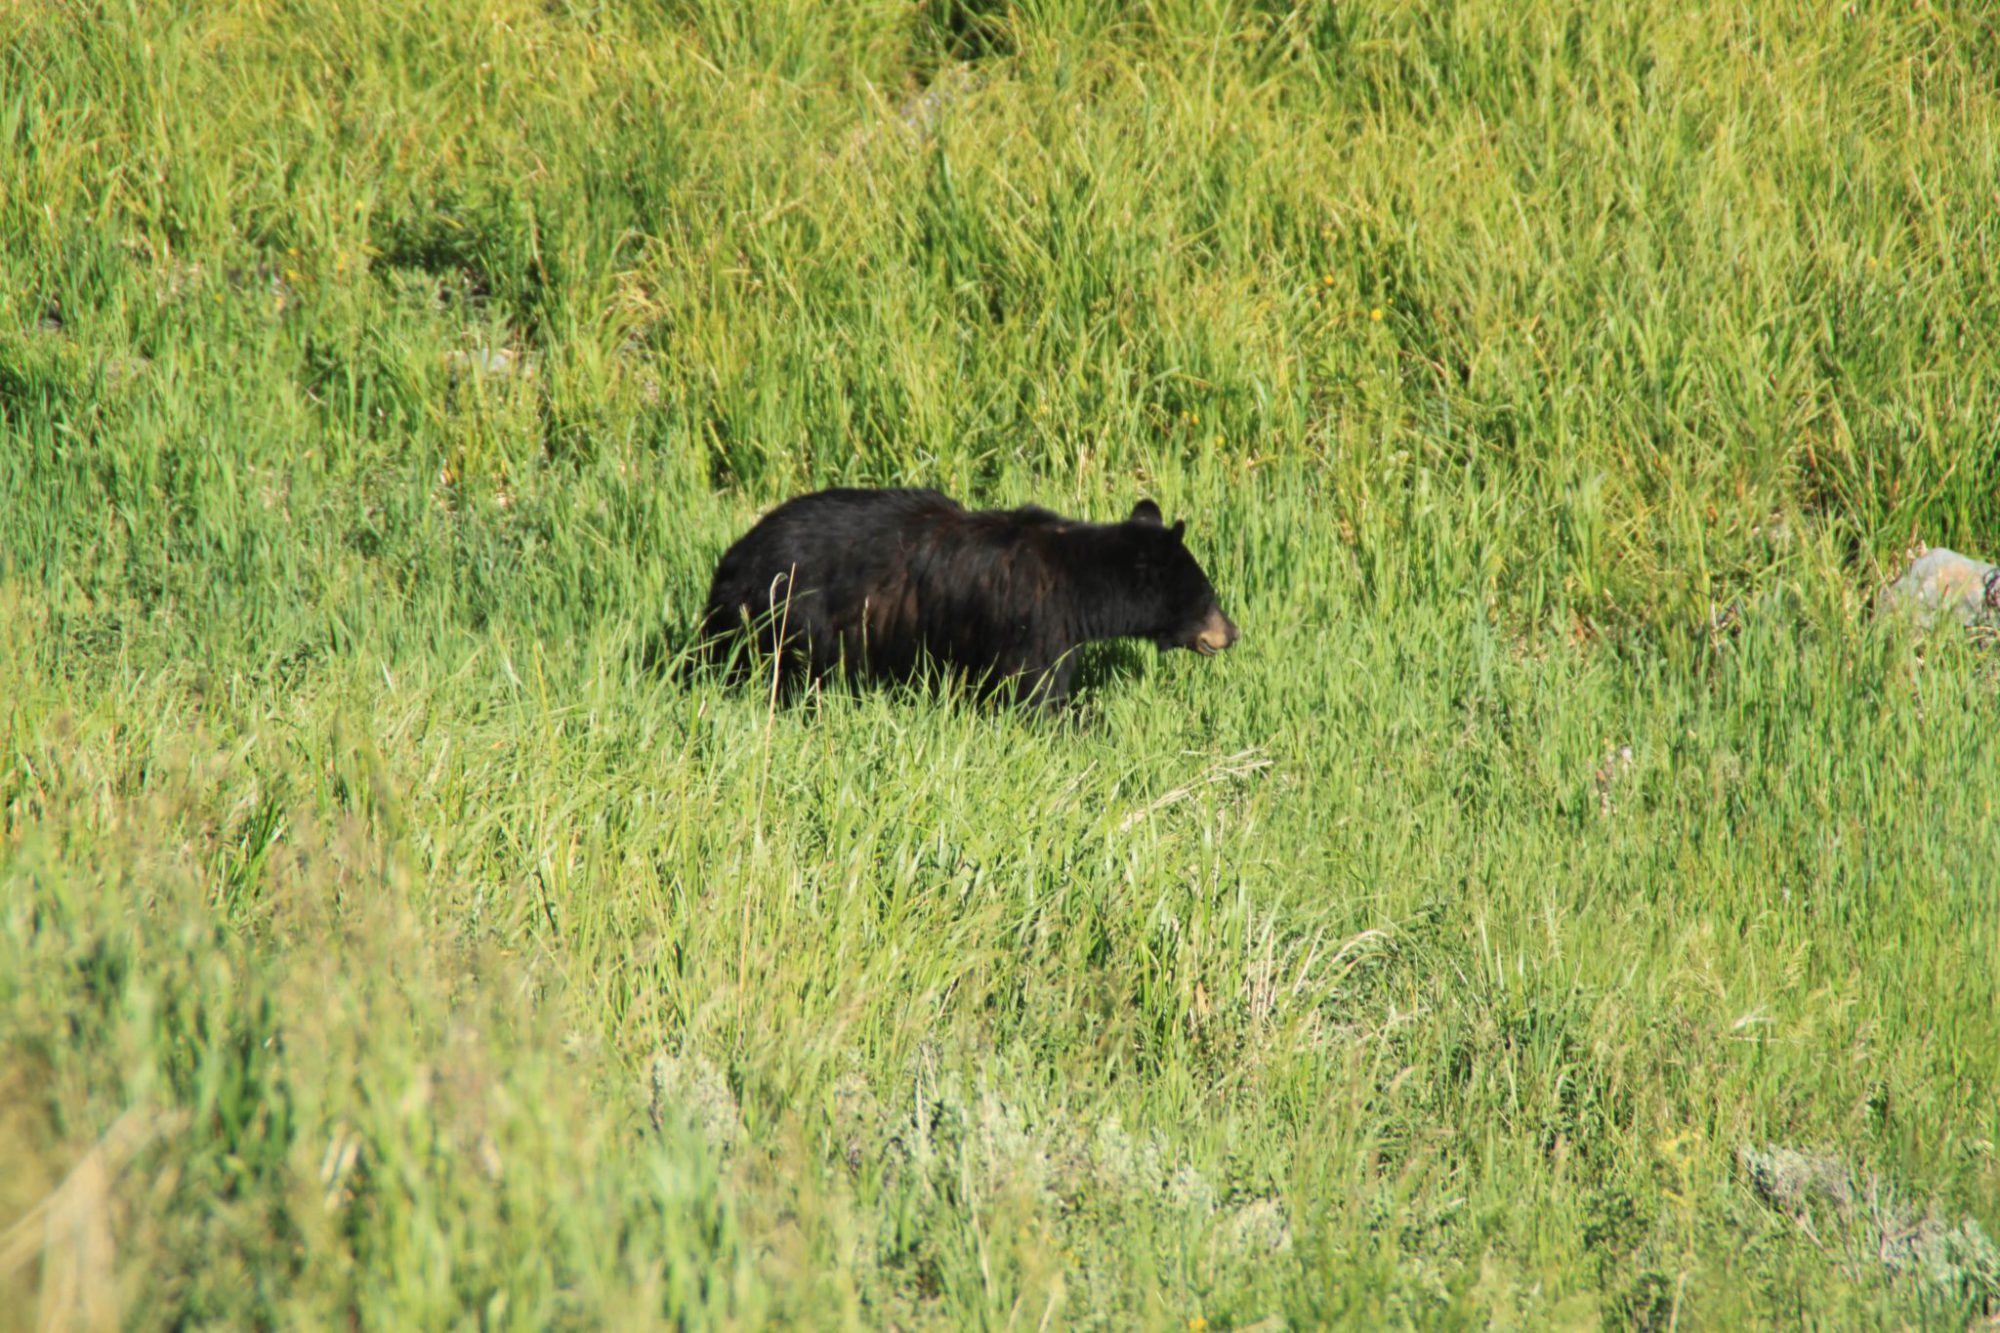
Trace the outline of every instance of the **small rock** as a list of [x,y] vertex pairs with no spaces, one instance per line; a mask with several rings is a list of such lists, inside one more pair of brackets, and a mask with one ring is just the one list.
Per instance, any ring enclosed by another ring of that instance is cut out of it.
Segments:
[[450,351],[443,356],[446,367],[455,374],[470,373],[483,376],[508,377],[518,374],[531,375],[535,369],[535,359],[531,356],[524,356],[509,347],[491,348],[481,347],[466,351]]
[[1854,1192],[1851,1173],[1839,1159],[1827,1154],[1811,1154],[1773,1144],[1760,1150],[1744,1145],[1736,1151],[1739,1168],[1755,1193],[1771,1205],[1795,1217],[1809,1213],[1815,1206],[1829,1207],[1844,1219],[1852,1214]]
[[114,356],[105,362],[102,369],[103,381],[107,390],[115,391],[131,384],[143,377],[153,364],[152,359],[142,354]]
[[989,79],[986,73],[969,63],[959,63],[939,69],[927,87],[904,101],[894,112],[893,119],[883,124],[859,126],[848,135],[843,149],[835,156],[844,159],[866,150],[886,131],[906,144],[915,146],[927,143],[935,137],[948,112],[969,96],[987,86]]
[[1921,628],[1928,628],[1946,616],[1967,627],[2000,627],[2000,566],[1979,561],[1943,548],[1934,548],[1922,553],[1898,579],[1883,590],[1877,602],[1880,609],[1907,612]]
[[1256,1200],[1234,1210],[1220,1226],[1217,1233],[1218,1243],[1230,1253],[1266,1259],[1287,1253],[1292,1249],[1291,1231],[1283,1208],[1275,1199]]
[[919,139],[929,139],[935,134],[947,111],[965,97],[980,90],[987,81],[986,76],[969,64],[959,63],[940,69],[928,87],[904,103],[897,113],[899,123],[908,134]]
[[694,1127],[716,1155],[727,1156],[743,1137],[744,1129],[739,1105],[725,1078],[709,1061],[698,1055],[679,1055],[663,1052],[656,1056],[648,1071],[649,1093],[648,1115],[656,1131],[676,1120]]

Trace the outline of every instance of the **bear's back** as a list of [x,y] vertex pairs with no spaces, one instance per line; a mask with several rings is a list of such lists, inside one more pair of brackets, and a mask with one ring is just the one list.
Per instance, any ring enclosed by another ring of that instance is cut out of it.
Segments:
[[949,528],[949,535],[968,545],[1022,550],[1034,545],[1040,537],[1079,526],[1077,522],[1047,509],[1031,505],[1008,509],[961,511],[960,519]]
[[760,523],[803,521],[830,523],[855,520],[894,525],[909,520],[934,521],[967,513],[960,504],[937,490],[924,488],[865,488],[834,487],[796,497],[774,508]]
[[935,557],[949,551],[1021,549],[1041,535],[1074,527],[1074,521],[1038,506],[972,511],[937,490],[917,488],[831,488],[794,498],[773,509],[725,555],[749,556],[760,566],[799,557],[815,567],[856,559],[868,564],[895,551],[905,556],[922,549]]

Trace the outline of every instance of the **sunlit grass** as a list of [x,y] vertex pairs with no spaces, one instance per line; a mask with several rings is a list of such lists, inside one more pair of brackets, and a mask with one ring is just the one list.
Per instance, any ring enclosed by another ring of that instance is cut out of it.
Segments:
[[[1955,12],[1557,5],[463,5],[393,11],[322,4],[11,8],[0,24],[0,842],[0,1327],[120,1312],[127,1325],[1276,1326],[1915,1323],[1961,1328],[2000,1296],[2000,1271],[1973,1246],[1921,1269],[1888,1263],[1866,1210],[1787,1210],[1737,1164],[1770,1144],[1828,1158],[1947,1227],[2000,1222],[2000,990],[1992,655],[1947,635],[1916,643],[1868,616],[1870,594],[1912,540],[1999,553],[2000,282],[1992,34]],[[900,692],[835,695],[795,709],[640,668],[652,636],[684,634],[725,544],[778,498],[830,482],[916,484],[1109,519],[1151,494],[1188,532],[1245,639],[1221,659],[1104,651],[1075,714],[1056,724]]]

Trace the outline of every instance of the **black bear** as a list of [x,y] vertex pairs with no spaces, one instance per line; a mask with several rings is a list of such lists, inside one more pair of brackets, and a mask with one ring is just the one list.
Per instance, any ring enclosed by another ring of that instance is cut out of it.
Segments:
[[708,661],[732,657],[741,669],[745,642],[755,645],[785,690],[843,669],[849,675],[907,681],[928,661],[968,678],[981,697],[1002,689],[1015,698],[1052,708],[1067,699],[1083,643],[1123,637],[1151,638],[1161,649],[1187,648],[1208,657],[1233,645],[1240,631],[1222,610],[1207,576],[1183,543],[1184,522],[1167,527],[1156,504],[1142,499],[1124,522],[1097,524],[1072,520],[1037,507],[971,512],[937,491],[917,489],[832,489],[792,499],[771,512],[725,552],[718,565],[699,632]]

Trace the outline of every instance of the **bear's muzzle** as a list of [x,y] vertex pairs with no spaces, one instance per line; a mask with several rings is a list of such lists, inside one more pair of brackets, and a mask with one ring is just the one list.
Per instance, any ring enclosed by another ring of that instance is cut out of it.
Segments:
[[1211,657],[1232,646],[1240,636],[1239,628],[1218,608],[1213,608],[1195,634],[1193,645],[1196,652],[1205,657]]

